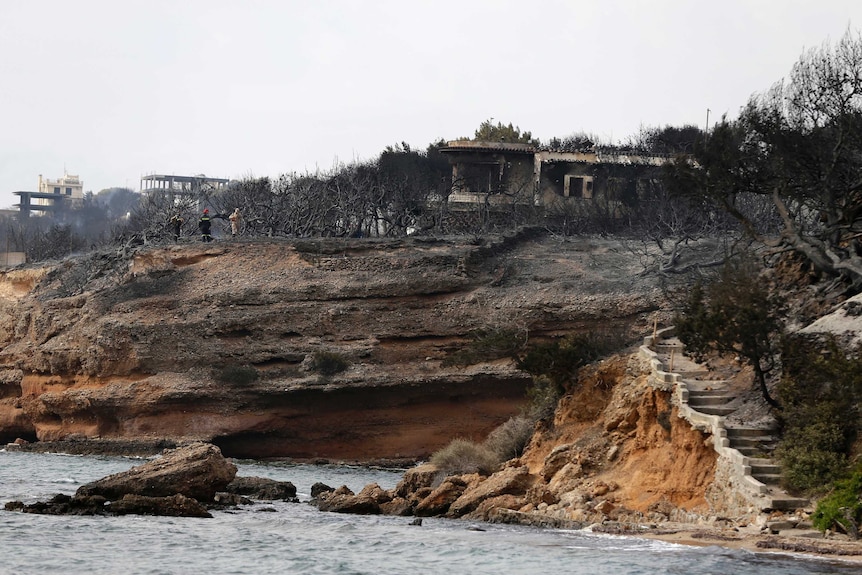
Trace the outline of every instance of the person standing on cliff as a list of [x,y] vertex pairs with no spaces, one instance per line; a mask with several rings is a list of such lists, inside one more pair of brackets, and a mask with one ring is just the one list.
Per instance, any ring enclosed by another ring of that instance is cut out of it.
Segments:
[[198,223],[199,228],[201,233],[201,240],[204,242],[212,242],[211,229],[211,220],[208,209],[204,209],[203,213]]
[[172,228],[175,242],[178,242],[181,234],[181,228],[184,221],[180,214],[178,213],[171,217],[169,222]]
[[229,217],[232,235],[234,237],[236,237],[238,233],[241,216],[238,206],[234,211]]

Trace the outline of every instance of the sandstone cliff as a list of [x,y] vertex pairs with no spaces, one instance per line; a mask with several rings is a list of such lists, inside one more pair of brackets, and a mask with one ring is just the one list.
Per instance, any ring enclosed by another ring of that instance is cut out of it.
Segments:
[[522,457],[508,461],[501,470],[487,477],[476,474],[448,476],[429,464],[410,469],[396,489],[386,492],[372,485],[355,495],[342,489],[318,495],[318,507],[330,511],[402,514],[555,525],[574,527],[612,520],[624,523],[694,521],[713,512],[707,499],[715,481],[717,455],[710,436],[694,429],[678,415],[668,391],[658,390],[649,383],[650,367],[642,357],[634,353],[618,355],[584,369],[557,407],[553,420],[539,425]]
[[[455,437],[479,438],[520,409],[529,379],[505,360],[483,362],[466,367],[447,367],[445,359],[463,347],[472,330],[503,326],[523,328],[534,338],[551,337],[574,331],[613,327],[624,329],[638,340],[663,313],[661,292],[654,281],[639,276],[639,258],[612,241],[597,239],[562,241],[529,231],[488,240],[455,239],[254,241],[142,248],[130,254],[90,254],[50,265],[9,270],[0,276],[0,441],[39,440],[213,441],[229,456],[319,458],[366,461],[378,458],[423,458]],[[337,353],[348,361],[346,371],[322,377],[311,362],[319,352]]]

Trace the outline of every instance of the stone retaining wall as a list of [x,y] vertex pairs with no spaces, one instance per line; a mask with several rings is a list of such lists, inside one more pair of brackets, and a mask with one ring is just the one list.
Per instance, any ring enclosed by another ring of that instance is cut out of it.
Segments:
[[660,358],[655,349],[662,340],[674,335],[674,327],[667,327],[644,338],[644,342],[639,351],[640,355],[649,361],[651,366],[650,383],[653,387],[671,392],[672,396],[671,403],[677,407],[679,415],[697,429],[712,436],[714,448],[719,455],[717,476],[726,477],[730,488],[738,492],[751,507],[759,511],[772,508],[772,499],[768,496],[769,488],[752,476],[750,458],[735,449],[731,448],[722,417],[699,412],[688,405],[689,392],[688,387],[681,374],[671,371]]

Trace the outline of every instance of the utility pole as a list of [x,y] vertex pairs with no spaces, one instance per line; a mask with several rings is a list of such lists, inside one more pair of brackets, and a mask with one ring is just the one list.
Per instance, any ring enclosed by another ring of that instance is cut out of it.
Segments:
[[710,110],[711,109],[707,108],[706,115],[705,136],[705,141],[708,136],[709,126],[709,118]]

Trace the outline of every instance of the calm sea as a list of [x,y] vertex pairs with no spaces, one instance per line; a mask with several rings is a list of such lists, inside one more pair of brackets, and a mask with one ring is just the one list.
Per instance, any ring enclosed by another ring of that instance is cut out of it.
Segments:
[[[688,547],[640,539],[593,534],[588,532],[529,528],[427,518],[421,526],[409,525],[413,518],[346,515],[320,512],[307,503],[311,485],[319,481],[335,487],[346,485],[355,491],[374,481],[386,488],[394,487],[402,475],[396,471],[347,467],[244,462],[237,462],[240,476],[263,476],[296,484],[301,503],[261,503],[230,511],[215,511],[213,519],[171,518],[133,516],[115,517],[44,516],[0,510],[0,574],[354,574],[445,575],[520,574],[731,574],[780,573],[784,575],[827,573],[859,575],[859,566],[832,561],[728,550],[717,547]],[[13,499],[31,503],[61,493],[73,494],[81,484],[139,465],[141,460],[112,457],[88,457],[0,451],[0,506]]]

